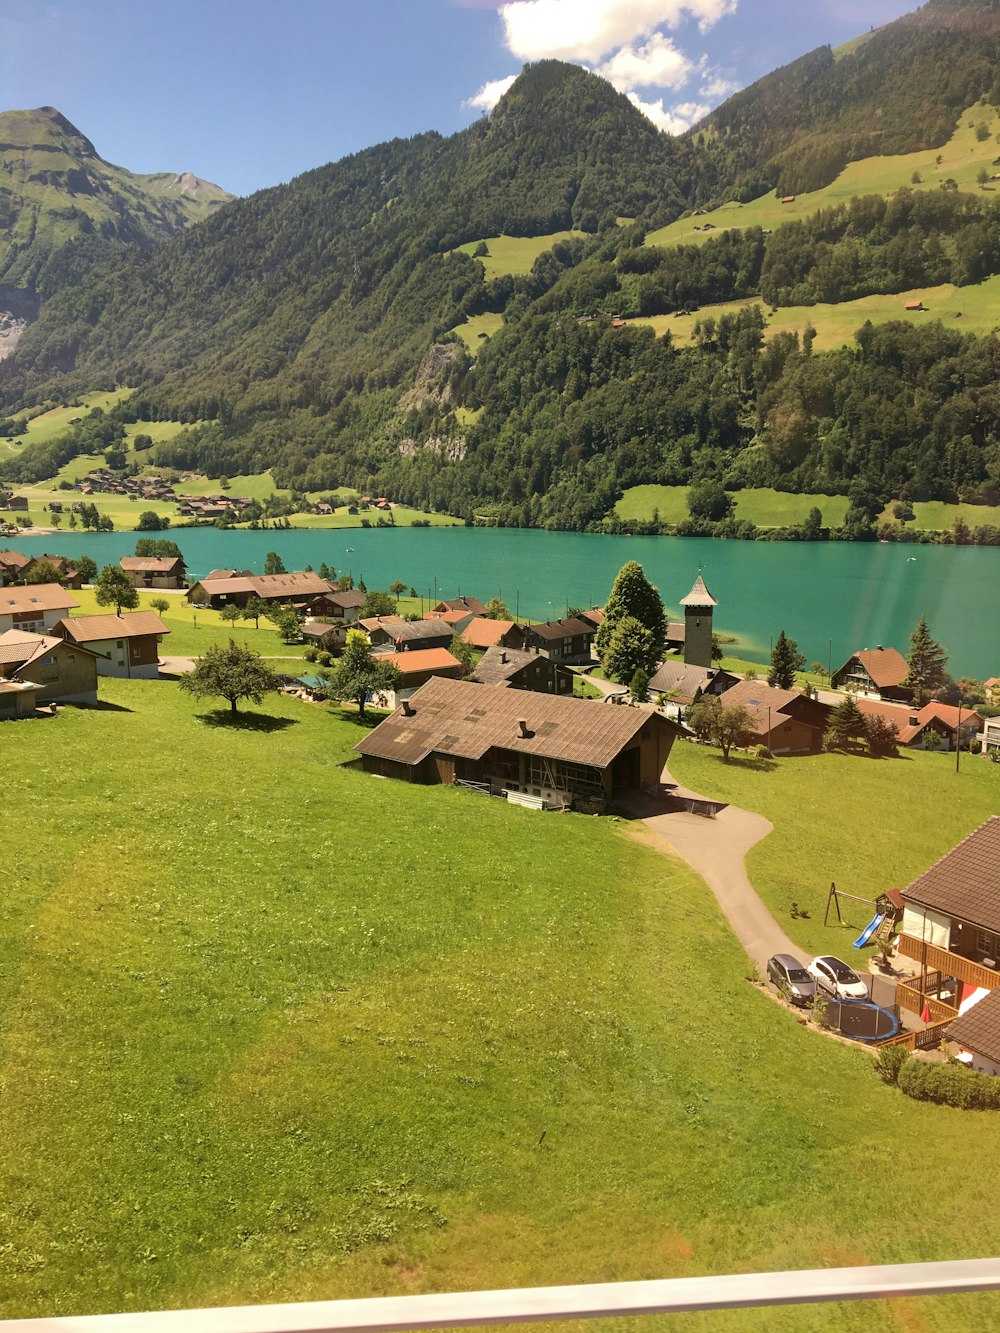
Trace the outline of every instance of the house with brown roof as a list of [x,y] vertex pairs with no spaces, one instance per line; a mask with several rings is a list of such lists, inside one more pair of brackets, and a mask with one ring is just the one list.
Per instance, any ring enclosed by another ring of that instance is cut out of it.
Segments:
[[[45,565],[55,572],[57,581],[62,587],[77,590],[81,588],[83,584],[82,576],[72,565],[70,561],[61,556],[49,553],[44,553],[30,559],[27,565],[22,569],[20,577],[22,581],[27,580],[33,576],[37,577],[40,566]],[[44,574],[50,573],[47,568]]]
[[411,649],[406,651],[380,655],[379,660],[390,663],[401,672],[402,680],[395,692],[389,692],[385,705],[393,708],[412,696],[417,690],[433,678],[458,679],[462,673],[462,665],[445,647]]
[[463,627],[459,636],[474,648],[483,652],[496,645],[506,646],[505,637],[515,628],[515,622],[507,620],[495,620],[480,616],[476,616]]
[[15,583],[20,581],[22,577],[22,572],[31,562],[30,558],[16,551],[10,550],[0,551],[0,588],[9,583]]
[[879,646],[875,649],[858,650],[830,677],[833,689],[854,691],[857,695],[908,702],[912,701],[912,691],[903,683],[908,673],[908,666],[905,658],[896,649]]
[[434,611],[428,612],[424,619],[440,623],[447,623],[451,628],[453,634],[459,634],[477,617],[477,613],[472,610],[466,608],[446,611]]
[[617,797],[658,786],[678,727],[657,714],[641,708],[609,707],[600,702],[511,689],[492,689],[465,681],[434,679],[355,745],[366,771],[414,783],[465,783],[516,802],[546,808],[602,811]]
[[320,593],[310,600],[306,607],[307,614],[318,619],[341,622],[347,625],[357,620],[366,599],[365,594],[355,590],[342,590],[334,588],[329,592]]
[[97,655],[97,674],[121,677],[155,679],[159,673],[159,645],[163,636],[171,632],[156,613],[149,611],[135,611],[119,616],[113,614],[74,617],[61,620],[54,630],[68,642],[85,646]]
[[721,695],[740,682],[737,676],[718,667],[703,667],[685,663],[674,658],[668,658],[659,665],[649,682],[650,695],[655,698],[659,695],[665,695],[663,707],[668,716],[681,717],[684,711],[694,703],[696,697],[709,697]]
[[374,623],[368,620],[358,621],[358,627],[364,628],[375,653],[401,652],[416,649],[444,649],[450,647],[455,634],[450,624],[441,620],[429,620],[407,621],[401,618],[382,617],[374,619]]
[[19,630],[9,630],[0,635],[0,679],[25,682],[36,686],[38,703],[62,702],[93,705],[97,703],[97,653],[87,646],[68,643],[61,636],[36,634]]
[[960,1016],[945,1029],[944,1036],[956,1044],[962,1053],[959,1057],[974,1070],[995,1076],[1000,1074],[1000,989],[993,989],[974,999],[973,1004],[966,1001],[960,1004]]
[[858,709],[866,716],[876,716],[896,725],[900,745],[930,749],[954,750],[958,736],[965,747],[980,734],[985,721],[977,711],[933,701],[919,709],[901,704],[857,698]]
[[305,609],[318,595],[332,593],[333,584],[311,572],[293,571],[285,574],[257,575],[225,571],[225,577],[215,578],[208,577],[197,582],[188,590],[187,597],[190,602],[218,609],[227,605],[245,606],[252,595],[264,601],[291,605]]
[[1000,816],[991,817],[902,891],[904,908],[896,954],[915,965],[916,976],[897,985],[897,1004],[933,1022],[957,1018],[959,1009],[975,990],[995,990],[1000,984]]
[[346,624],[314,619],[305,622],[301,625],[299,631],[301,636],[306,643],[319,647],[325,651],[341,651],[346,643],[347,629]]
[[536,647],[554,661],[583,664],[591,662],[593,658],[592,648],[596,630],[592,624],[578,617],[570,617],[564,619],[520,626],[522,644],[513,643],[514,631],[511,635],[513,646],[522,646],[527,649]]
[[136,589],[180,589],[185,587],[187,579],[185,562],[182,557],[147,557],[125,556],[119,562]]
[[743,705],[754,719],[751,734],[752,743],[766,745],[774,754],[817,753],[822,749],[823,737],[832,707],[793,689],[777,689],[760,680],[742,680],[722,693],[720,700],[724,707]]
[[520,651],[497,644],[488,648],[474,669],[471,679],[485,685],[561,695],[573,695],[575,676],[571,670],[538,651]]
[[455,611],[471,611],[474,615],[484,616],[487,608],[478,598],[465,596],[453,599],[440,600],[432,609],[431,614],[440,612]]
[[4,587],[0,592],[0,632],[13,628],[36,633],[49,632],[70,610],[79,606],[79,602],[58,583],[11,587]]

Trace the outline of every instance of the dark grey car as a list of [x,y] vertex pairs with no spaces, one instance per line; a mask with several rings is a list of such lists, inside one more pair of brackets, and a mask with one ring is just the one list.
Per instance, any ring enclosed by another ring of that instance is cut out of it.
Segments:
[[770,981],[796,1005],[803,1006],[811,1004],[815,998],[817,989],[816,981],[810,976],[801,962],[793,956],[785,954],[777,954],[770,958],[767,965],[767,974]]

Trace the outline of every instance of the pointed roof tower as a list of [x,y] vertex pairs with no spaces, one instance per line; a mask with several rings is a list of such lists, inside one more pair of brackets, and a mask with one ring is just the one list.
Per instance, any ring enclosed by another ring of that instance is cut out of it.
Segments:
[[713,598],[704,581],[700,571],[691,590],[686,597],[682,599],[680,604],[685,607],[713,607],[718,605],[717,600]]

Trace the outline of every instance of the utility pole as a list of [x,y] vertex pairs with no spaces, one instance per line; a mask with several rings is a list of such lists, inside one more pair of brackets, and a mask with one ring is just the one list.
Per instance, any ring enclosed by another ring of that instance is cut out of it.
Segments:
[[955,770],[957,775],[960,770],[961,738],[962,702],[962,696],[960,692],[958,706],[958,720],[956,730],[956,739],[955,743],[956,757],[956,763]]

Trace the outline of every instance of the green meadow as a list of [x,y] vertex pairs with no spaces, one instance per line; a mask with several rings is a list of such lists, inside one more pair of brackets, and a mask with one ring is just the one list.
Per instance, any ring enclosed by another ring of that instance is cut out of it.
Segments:
[[[1,1315],[18,1317],[968,1257],[998,1252],[1000,1235],[990,1171],[940,1171],[931,1208],[897,1206],[926,1192],[928,1143],[937,1160],[966,1161],[971,1133],[983,1162],[1000,1152],[1000,1119],[907,1101],[874,1078],[869,1054],[811,1033],[746,979],[747,964],[699,877],[655,846],[643,827],[607,819],[542,815],[455,790],[381,781],[344,766],[361,731],[338,711],[274,697],[230,723],[226,708],[194,703],[170,683],[102,681],[105,708],[5,726],[5,888],[0,928],[0,1231],[3,1235]],[[913,873],[979,819],[986,789],[963,774],[960,806],[945,763],[869,764],[870,780],[822,759],[748,775],[686,745],[677,752],[676,775],[706,790],[710,778],[782,819],[766,864],[754,853],[752,874],[798,875],[815,918],[829,876],[861,889]],[[844,1331],[995,1329],[1000,1303],[991,1296],[843,1307],[824,1315]],[[777,1310],[688,1318],[691,1330],[801,1330],[802,1312]]]
[[[476,256],[483,265],[487,280],[506,275],[528,274],[539,255],[552,248],[557,242],[575,237],[584,237],[586,233],[573,229],[529,237],[500,236],[485,238],[489,253],[485,256]],[[456,248],[471,256],[481,241],[471,241]]]
[[502,315],[488,312],[470,318],[453,330],[459,336],[471,356],[476,357],[484,342],[502,328],[503,320]]
[[[762,527],[788,526],[805,521],[812,507],[819,507],[826,525],[837,526],[842,522],[849,503],[847,497],[816,494],[794,494],[776,491],[771,488],[755,488],[733,491],[732,496],[736,503],[735,516],[739,519],[747,519]],[[687,501],[689,486],[642,485],[627,489],[615,507],[616,516],[625,520],[650,521],[656,512],[664,523],[678,523],[690,516]]]
[[[660,246],[703,243],[725,229],[742,229],[753,226],[772,230],[791,220],[800,220],[822,209],[844,203],[861,194],[889,194],[904,187],[919,191],[938,189],[946,179],[954,179],[962,191],[978,192],[981,188],[975,178],[983,166],[993,175],[992,159],[998,154],[996,135],[1000,130],[1000,118],[996,108],[977,103],[961,116],[953,136],[942,148],[900,155],[871,157],[849,164],[831,184],[819,190],[798,195],[785,204],[772,192],[746,204],[730,202],[700,216],[688,216],[647,234],[644,244]],[[981,142],[976,139],[975,128],[981,121],[987,124],[990,136]],[[711,222],[713,230],[706,232],[695,229]],[[920,182],[912,182],[914,173],[920,174]]]

